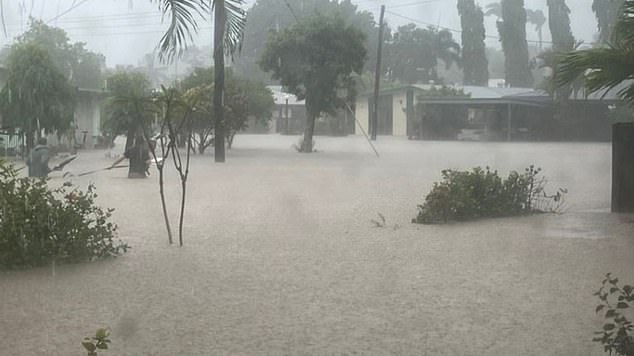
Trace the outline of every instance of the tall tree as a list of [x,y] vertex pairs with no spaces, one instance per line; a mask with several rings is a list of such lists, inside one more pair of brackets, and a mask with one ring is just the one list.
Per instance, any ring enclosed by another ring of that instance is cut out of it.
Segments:
[[[570,10],[566,4],[565,0],[548,0],[547,4],[549,11],[549,26],[552,37],[553,45],[552,50],[554,55],[551,59],[555,62],[551,64],[554,72],[558,64],[558,56],[560,53],[569,52],[575,49],[575,39],[572,33],[570,25]],[[564,101],[568,99],[573,90],[573,85],[567,85],[559,88],[555,90],[555,97]]]
[[47,50],[35,43],[18,43],[12,46],[8,59],[8,78],[6,84],[0,93],[0,105],[4,119],[3,124],[13,128],[13,130],[26,135],[27,150],[30,151],[34,144],[34,140],[44,133],[62,133],[69,128],[73,119],[74,105],[74,92],[68,81],[58,69]]
[[[562,57],[555,76],[558,85],[565,86],[580,78],[585,82],[585,86],[589,92],[598,92],[614,89],[621,86],[617,94],[631,106],[634,105],[634,84],[632,80],[634,76],[634,0],[625,0],[620,16],[614,26],[610,46],[600,47],[585,50],[570,52]],[[632,144],[631,139],[634,128],[631,123],[623,125],[614,126],[613,135],[612,196],[612,210],[616,212],[630,212],[634,211],[634,168],[632,161]]]
[[575,39],[572,33],[570,23],[570,10],[565,1],[566,0],[548,0],[547,4],[549,12],[549,26],[552,37],[553,44],[553,48],[556,52],[563,51],[567,52],[573,50],[575,46]]
[[475,4],[475,0],[458,0],[458,11],[461,17],[462,35],[462,62],[464,74],[464,84],[471,85],[488,86],[489,75],[488,68],[488,61],[486,55],[486,46],[484,41],[486,36],[486,30],[484,24],[484,14],[481,7]]
[[347,24],[355,27],[364,33],[367,39],[368,57],[364,67],[364,71],[375,72],[379,29],[372,12],[360,10],[349,0],[332,1],[328,0],[257,0],[248,11],[248,19],[245,29],[245,34],[243,50],[234,67],[236,71],[254,80],[271,81],[270,76],[262,71],[257,64],[265,48],[266,41],[271,32],[277,32],[283,30],[299,21],[318,14],[326,17],[341,16]]
[[526,11],[524,7],[524,0],[502,0],[501,6],[502,14],[502,18],[498,20],[497,25],[503,50],[505,54],[505,67],[506,85],[513,87],[532,87],[533,83],[533,78],[530,70],[528,48],[526,37]]
[[634,85],[631,81],[634,76],[634,0],[626,0],[623,7],[623,11],[615,25],[610,47],[601,47],[570,52],[562,56],[555,76],[557,85],[567,85],[581,77],[584,81],[585,86],[590,93],[613,89],[618,86],[625,85],[618,93],[622,99],[634,105]]
[[19,43],[35,43],[47,51],[58,70],[68,79],[72,85],[82,88],[102,89],[102,70],[105,66],[105,56],[90,51],[85,48],[85,43],[71,43],[66,32],[60,28],[50,26],[41,20],[31,19],[29,29],[17,38]]
[[353,72],[360,73],[363,69],[366,53],[364,33],[352,26],[348,25],[339,17],[330,17],[317,16],[300,22],[275,35],[270,37],[260,62],[263,71],[272,72],[273,78],[280,81],[287,90],[301,99],[305,99],[307,119],[301,152],[313,152],[313,136],[316,118],[323,113],[332,113],[352,98],[338,96],[339,90],[348,90],[349,95],[355,86],[351,78]]
[[216,162],[225,162],[224,120],[222,107],[223,105],[225,54],[233,55],[240,49],[246,20],[246,16],[242,7],[244,0],[152,0],[159,2],[159,6],[164,15],[169,15],[171,19],[170,26],[161,40],[160,46],[162,58],[170,60],[176,55],[180,55],[192,39],[194,33],[198,31],[198,26],[196,20],[196,15],[203,16],[213,10],[214,14],[214,46],[213,57],[216,74],[214,79],[215,127],[216,136],[214,157]]
[[599,36],[599,41],[602,43],[608,43],[611,39],[613,29],[621,12],[621,9],[624,3],[624,0],[593,0],[592,8],[596,16],[598,22]]
[[[227,129],[225,133],[229,149],[231,148],[235,135],[248,127],[249,119],[253,118],[256,122],[266,123],[271,117],[275,105],[272,93],[262,82],[257,82],[237,76],[230,70],[226,70],[226,87],[224,103],[224,115]],[[194,133],[198,136],[197,148],[199,153],[203,153],[210,143],[210,137],[213,131],[214,103],[209,98],[213,97],[214,68],[196,68],[191,74],[182,81],[181,85],[186,97],[196,98],[195,111],[191,115]]]
[[538,10],[526,9],[527,21],[535,26],[535,29],[538,35],[539,43],[539,49],[541,50],[543,46],[543,27],[547,20],[542,10]]
[[460,63],[460,46],[455,41],[450,31],[446,30],[438,31],[435,27],[419,28],[414,23],[399,27],[386,48],[385,60],[388,77],[393,80],[398,80],[404,83],[415,83],[419,82],[426,83],[431,81],[442,82],[438,75],[438,67],[439,59],[448,69],[451,65]]

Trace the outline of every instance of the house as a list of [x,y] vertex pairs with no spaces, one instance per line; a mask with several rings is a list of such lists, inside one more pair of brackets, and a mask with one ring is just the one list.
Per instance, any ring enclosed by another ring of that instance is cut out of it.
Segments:
[[[471,86],[449,87],[460,95],[437,95],[442,87],[431,85],[410,85],[382,90],[379,97],[377,134],[400,136],[417,139],[480,140],[588,140],[601,141],[610,139],[610,122],[608,118],[609,106],[614,96],[609,100],[602,100],[598,94],[580,98],[572,97],[569,101],[565,115],[558,111],[553,98],[545,92],[528,88],[483,87]],[[356,116],[359,123],[355,131],[356,135],[368,132],[370,119],[374,100],[371,92],[359,96],[356,105]]]
[[303,132],[307,114],[306,116],[305,100],[299,100],[295,95],[285,92],[282,86],[267,86],[273,94],[276,108],[273,114],[271,132],[286,134],[299,134]]
[[[304,100],[299,100],[295,95],[285,92],[281,86],[267,86],[273,93],[276,109],[273,115],[273,126],[270,132],[295,135],[303,133],[307,118],[307,114]],[[323,115],[316,119],[315,128],[315,135],[321,135],[340,136],[354,133],[354,117],[346,110],[339,110],[337,115]]]

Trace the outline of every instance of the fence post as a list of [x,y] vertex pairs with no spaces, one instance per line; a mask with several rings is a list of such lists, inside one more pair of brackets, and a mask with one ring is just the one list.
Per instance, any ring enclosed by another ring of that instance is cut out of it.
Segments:
[[611,210],[616,213],[621,212],[634,212],[634,123],[617,123],[612,126],[612,193]]

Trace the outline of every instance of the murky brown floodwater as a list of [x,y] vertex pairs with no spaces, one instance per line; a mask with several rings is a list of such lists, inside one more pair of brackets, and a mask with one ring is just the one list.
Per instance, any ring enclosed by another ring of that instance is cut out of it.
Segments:
[[[593,294],[605,272],[612,272],[624,281],[634,284],[634,216],[608,214],[610,187],[610,144],[580,144],[419,142],[380,137],[377,146],[383,157],[376,159],[362,138],[317,138],[318,154],[300,155],[290,148],[296,137],[266,136],[239,136],[224,165],[216,165],[210,156],[193,158],[184,248],[166,245],[155,175],[144,181],[126,179],[123,169],[73,179],[79,185],[96,182],[102,205],[116,208],[115,218],[122,236],[134,249],[122,258],[90,264],[58,266],[54,277],[49,268],[0,273],[0,355],[82,355],[80,341],[100,327],[112,328],[112,349],[103,355],[342,355],[346,354],[485,355],[602,355],[601,349],[591,342],[592,332],[601,328],[601,319],[595,316]],[[569,188],[567,214],[498,219],[443,226],[419,226],[408,223],[442,169],[491,165],[503,172],[532,164],[542,167],[554,186]],[[86,152],[68,168],[76,173],[108,165],[111,159],[98,152]],[[173,221],[176,225],[178,181],[173,173],[168,178]],[[373,228],[369,221],[381,212],[393,228]]]

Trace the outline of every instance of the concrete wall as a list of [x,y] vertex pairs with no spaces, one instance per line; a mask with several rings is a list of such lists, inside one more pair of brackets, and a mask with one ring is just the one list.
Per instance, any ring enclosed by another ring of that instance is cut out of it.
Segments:
[[393,136],[407,136],[407,110],[406,91],[401,92],[393,94]]
[[[369,106],[368,97],[358,97],[356,103],[356,110],[355,115],[358,122],[355,126],[355,131],[354,131],[356,135],[363,135],[363,131],[368,135],[369,125]],[[362,130],[360,130],[359,125],[361,126]]]

